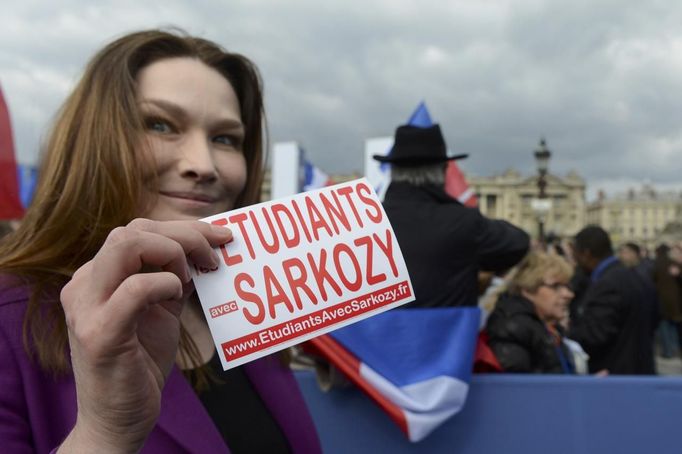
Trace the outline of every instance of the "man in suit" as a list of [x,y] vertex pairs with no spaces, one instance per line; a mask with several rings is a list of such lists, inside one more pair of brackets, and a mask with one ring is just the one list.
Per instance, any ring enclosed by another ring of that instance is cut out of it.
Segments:
[[391,164],[391,184],[387,190],[383,204],[405,259],[417,300],[405,307],[473,306],[477,304],[478,294],[477,278],[479,270],[501,271],[512,267],[524,257],[529,247],[529,237],[525,232],[505,221],[487,219],[477,209],[466,207],[445,192],[445,173],[448,160],[465,158],[467,155],[447,156],[446,145],[438,124],[429,127],[401,126],[397,128],[393,148],[388,156],[375,155],[374,159]]
[[578,265],[589,275],[590,284],[581,300],[577,302],[574,317],[571,321],[568,337],[578,341],[590,356],[589,367],[591,372],[607,371],[611,374],[655,374],[652,338],[655,320],[655,297],[633,269],[627,268],[615,257],[608,233],[598,226],[587,226],[575,236],[575,258]]

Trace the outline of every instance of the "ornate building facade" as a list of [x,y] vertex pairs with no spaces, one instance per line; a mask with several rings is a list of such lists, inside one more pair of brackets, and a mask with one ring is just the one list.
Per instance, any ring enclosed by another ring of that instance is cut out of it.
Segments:
[[[562,237],[571,237],[588,224],[600,225],[609,233],[615,246],[630,241],[652,248],[662,241],[665,227],[677,222],[682,223],[682,194],[673,192],[659,192],[649,185],[638,191],[631,190],[626,193],[608,197],[602,192],[596,201],[587,204],[585,197],[586,182],[574,171],[562,176],[551,174],[546,175],[547,186],[545,190],[549,204],[547,212],[539,212],[537,203],[539,191],[537,175],[525,176],[514,170],[508,170],[502,174],[486,177],[467,175],[467,181],[477,196],[481,212],[489,218],[506,220],[522,228],[533,237],[538,238],[539,216],[543,218],[545,235],[553,234]],[[270,170],[265,173],[261,196],[262,201],[270,200]],[[331,175],[330,178],[335,184],[361,177],[359,173],[345,175]]]
[[522,176],[519,172],[510,169],[502,174],[489,177],[467,176],[468,183],[477,195],[481,212],[490,218],[506,220],[522,228],[532,236],[537,238],[539,227],[539,217],[543,218],[545,234],[553,234],[563,237],[572,236],[586,225],[585,181],[575,172],[570,172],[565,177],[549,174],[545,177],[547,184],[545,191],[549,202],[545,203],[546,212],[540,210],[536,201],[539,193],[538,184],[538,176]]
[[596,201],[589,204],[587,211],[587,219],[589,224],[597,224],[609,232],[615,245],[630,241],[652,248],[660,242],[662,234],[666,226],[682,218],[682,194],[675,192],[658,192],[649,185],[645,185],[639,191],[631,190],[608,198],[602,191]]

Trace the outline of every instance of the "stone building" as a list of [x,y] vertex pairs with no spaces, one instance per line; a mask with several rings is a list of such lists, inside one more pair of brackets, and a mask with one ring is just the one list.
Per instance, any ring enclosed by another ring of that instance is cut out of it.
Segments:
[[645,185],[638,191],[632,189],[626,192],[608,198],[605,193],[600,192],[597,200],[589,204],[587,211],[587,219],[589,224],[596,224],[608,231],[615,245],[630,241],[652,248],[661,240],[661,236],[666,226],[680,219],[682,215],[682,195],[678,192],[659,192],[649,185]]
[[467,176],[469,184],[477,195],[481,212],[490,218],[506,220],[522,228],[535,238],[538,234],[539,216],[543,217],[545,234],[555,234],[561,237],[572,236],[586,225],[585,182],[574,170],[563,177],[552,174],[546,175],[547,212],[540,211],[536,201],[539,193],[537,175],[523,176],[515,170],[511,169],[502,174],[489,177]]

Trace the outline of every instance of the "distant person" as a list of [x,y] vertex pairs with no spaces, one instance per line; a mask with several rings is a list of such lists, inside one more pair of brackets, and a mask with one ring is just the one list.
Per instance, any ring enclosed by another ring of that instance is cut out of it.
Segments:
[[637,244],[630,242],[624,244],[619,248],[618,253],[618,257],[625,266],[630,268],[634,268],[640,263],[641,259],[640,257],[641,251],[640,247]]
[[446,156],[446,146],[439,125],[429,127],[399,126],[396,131],[393,149],[388,156],[375,155],[374,159],[391,164],[391,183],[385,195],[384,206],[405,259],[414,289],[416,300],[405,307],[476,306],[478,297],[478,270],[498,272],[512,267],[522,259],[529,247],[529,236],[524,232],[506,221],[486,219],[478,209],[466,207],[444,191],[447,160],[466,158],[467,155]]
[[508,284],[508,291],[500,296],[488,320],[486,329],[489,339],[489,344],[505,372],[571,374],[576,372],[575,362],[571,350],[564,340],[564,331],[562,324],[567,317],[569,301],[574,297],[570,287],[570,279],[573,273],[572,267],[559,255],[540,252],[530,252],[519,265]]
[[589,286],[577,305],[574,317],[570,323],[569,337],[580,343],[590,357],[589,364],[590,372],[606,371],[610,374],[655,374],[653,355],[653,341],[652,336],[655,325],[655,296],[650,294],[634,271],[622,265],[614,254],[608,233],[598,226],[587,226],[575,236],[574,256],[578,264],[589,277]]
[[647,283],[653,285],[652,279],[653,271],[653,262],[646,256],[645,252],[638,244],[631,242],[627,242],[620,246],[618,250],[618,258],[626,267],[634,269]]
[[662,244],[656,248],[654,266],[653,277],[657,292],[661,319],[658,329],[661,350],[660,353],[663,358],[670,358],[682,353],[682,289],[680,285],[680,273],[682,265],[671,258],[670,253],[671,249],[667,244]]
[[565,258],[567,254],[562,244],[562,239],[554,233],[549,233],[545,240],[546,246],[545,250],[549,253],[555,254],[561,256]]
[[[653,269],[653,265],[647,258],[642,255],[643,251],[638,244],[631,242],[627,242],[620,247],[618,251],[618,256],[622,264],[635,271],[641,282],[645,286],[647,294],[657,302],[657,290],[654,282]],[[658,312],[654,320],[657,325],[660,318]],[[659,307],[656,303],[653,308],[655,310]]]

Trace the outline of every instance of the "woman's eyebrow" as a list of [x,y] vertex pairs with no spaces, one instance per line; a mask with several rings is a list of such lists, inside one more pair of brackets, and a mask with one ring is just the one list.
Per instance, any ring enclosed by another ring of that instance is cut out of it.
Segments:
[[[148,104],[154,107],[159,108],[180,119],[185,120],[189,118],[189,114],[181,106],[169,101],[158,99],[144,99],[139,103],[142,105]],[[226,129],[235,130],[239,129],[243,134],[244,124],[238,119],[222,118],[213,123],[213,127],[217,129]]]
[[182,119],[186,119],[188,116],[187,112],[180,106],[174,103],[165,100],[155,99],[144,99],[139,103],[142,105],[148,104],[161,109],[173,115]]
[[221,119],[212,124],[212,127],[217,130],[227,130],[244,135],[244,127],[241,121],[232,119]]

